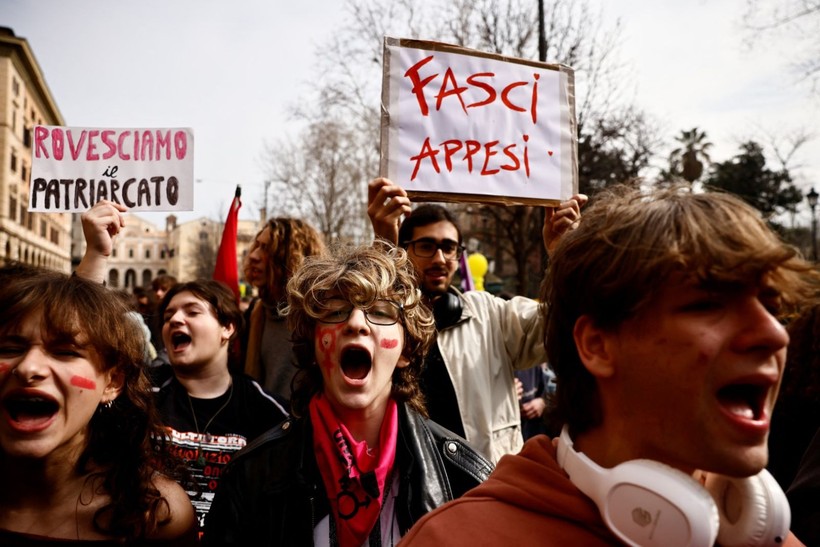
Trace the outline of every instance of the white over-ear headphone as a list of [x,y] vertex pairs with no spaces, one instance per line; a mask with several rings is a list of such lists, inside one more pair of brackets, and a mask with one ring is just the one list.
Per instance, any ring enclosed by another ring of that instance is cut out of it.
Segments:
[[575,451],[567,426],[563,427],[558,443],[557,460],[575,486],[595,502],[606,525],[621,540],[630,546],[684,547],[711,547],[717,541],[722,547],[743,546],[774,546],[783,543],[789,531],[791,513],[785,494],[774,479],[765,469],[757,475],[742,480],[708,473],[705,486],[679,470],[653,460],[631,460],[609,469],[602,468],[582,453]]

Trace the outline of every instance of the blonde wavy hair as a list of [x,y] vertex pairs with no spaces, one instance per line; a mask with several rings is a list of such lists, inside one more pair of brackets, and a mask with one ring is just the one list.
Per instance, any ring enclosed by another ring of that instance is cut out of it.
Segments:
[[323,390],[323,383],[320,369],[315,360],[315,329],[318,318],[329,295],[339,295],[357,306],[368,307],[377,300],[392,300],[402,305],[401,321],[403,328],[404,342],[402,355],[409,360],[409,365],[395,370],[393,376],[392,397],[398,402],[406,402],[420,414],[427,416],[419,383],[424,358],[432,343],[435,331],[433,314],[422,302],[416,279],[415,271],[404,250],[385,243],[378,243],[371,246],[337,246],[329,255],[308,257],[299,271],[291,279],[287,286],[287,305],[282,312],[286,314],[299,370],[295,380],[291,405],[295,415],[304,415],[311,397]]

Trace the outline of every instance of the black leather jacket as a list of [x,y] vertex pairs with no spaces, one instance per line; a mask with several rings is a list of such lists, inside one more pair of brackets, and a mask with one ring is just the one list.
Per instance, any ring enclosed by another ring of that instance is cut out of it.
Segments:
[[[329,504],[313,452],[312,430],[309,419],[295,420],[291,418],[255,440],[236,455],[225,470],[206,521],[203,545],[253,545],[308,546],[313,544],[313,530],[316,524],[329,513]],[[487,478],[493,468],[492,464],[468,445],[464,439],[419,415],[404,404],[399,404],[397,451],[397,468],[399,472],[399,492],[396,502],[397,519],[402,535],[424,514],[461,495]]]

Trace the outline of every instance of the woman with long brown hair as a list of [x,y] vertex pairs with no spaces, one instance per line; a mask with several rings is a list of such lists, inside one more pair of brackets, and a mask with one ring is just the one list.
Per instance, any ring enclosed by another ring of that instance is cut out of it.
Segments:
[[145,342],[124,303],[99,284],[59,273],[22,267],[0,269],[0,469],[5,470],[0,496],[0,545],[43,545],[93,541],[94,545],[123,544],[196,544],[196,527],[193,509],[184,491],[173,479],[177,467],[161,446],[163,437],[142,362]]
[[244,278],[259,291],[259,297],[246,312],[247,328],[241,340],[244,372],[258,381],[265,390],[287,400],[291,399],[291,382],[297,370],[290,343],[290,333],[279,308],[284,304],[287,284],[292,275],[300,268],[306,257],[325,253],[325,245],[321,236],[308,222],[292,218],[272,218],[258,234],[244,262]]

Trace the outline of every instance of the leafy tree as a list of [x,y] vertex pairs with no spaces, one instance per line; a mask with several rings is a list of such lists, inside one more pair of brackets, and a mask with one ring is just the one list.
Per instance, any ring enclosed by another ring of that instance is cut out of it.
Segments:
[[706,133],[695,128],[688,130],[682,130],[680,135],[676,136],[675,140],[681,144],[670,153],[670,167],[669,174],[673,177],[681,177],[691,185],[702,177],[705,165],[711,162],[708,152],[713,143],[706,141]]
[[802,194],[792,183],[791,176],[787,169],[773,170],[767,167],[762,147],[754,141],[749,141],[740,145],[741,153],[730,160],[714,164],[711,173],[706,182],[706,187],[724,190],[736,195],[759,210],[770,223],[777,225],[776,216],[785,212],[794,211],[803,198]]
[[633,108],[627,108],[618,114],[596,120],[592,129],[581,128],[579,132],[578,150],[579,164],[579,188],[581,192],[590,195],[603,188],[616,184],[638,182],[642,171],[648,166],[653,153],[661,144],[655,125],[644,113]]

